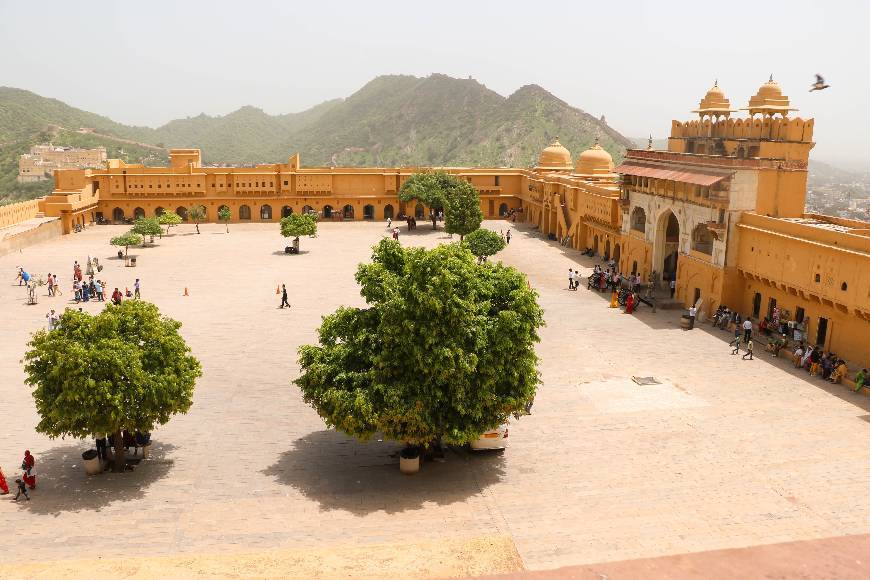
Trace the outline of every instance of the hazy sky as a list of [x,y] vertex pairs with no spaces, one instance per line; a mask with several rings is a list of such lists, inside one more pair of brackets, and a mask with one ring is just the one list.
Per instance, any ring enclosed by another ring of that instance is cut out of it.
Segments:
[[[401,73],[422,76],[435,72],[475,79],[505,96],[527,83],[537,83],[562,99],[596,116],[606,115],[609,124],[627,136],[666,136],[672,119],[686,119],[716,77],[735,107],[742,107],[772,72],[803,117],[816,117],[814,158],[870,167],[865,152],[870,133],[868,66],[870,1],[728,1],[705,13],[704,2],[678,1],[564,2],[462,1],[414,2],[372,1],[246,2],[215,1],[81,2],[0,0],[0,84],[27,89],[127,123],[156,126],[177,117],[225,114],[244,105],[255,105],[270,113],[296,112],[330,98],[348,96],[376,75]],[[815,72],[821,72],[833,87],[823,92],[807,93]]]

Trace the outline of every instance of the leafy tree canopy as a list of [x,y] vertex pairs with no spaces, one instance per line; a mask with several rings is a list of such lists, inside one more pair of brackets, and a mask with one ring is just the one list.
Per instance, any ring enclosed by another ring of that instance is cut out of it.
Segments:
[[130,231],[110,239],[110,244],[115,246],[124,247],[126,253],[129,246],[141,244],[143,239],[139,234]]
[[505,240],[498,234],[490,230],[484,228],[480,228],[466,235],[463,242],[473,254],[483,261],[489,256],[493,255],[502,250],[506,245]]
[[218,213],[218,220],[225,222],[229,222],[232,216],[231,211],[229,207],[224,205],[219,208]]
[[116,444],[122,430],[149,432],[157,425],[165,424],[173,414],[187,412],[191,405],[195,381],[201,374],[201,367],[178,332],[180,322],[161,316],[155,304],[131,299],[118,306],[109,306],[96,316],[69,309],[63,314],[58,329],[37,331],[28,345],[29,349],[25,356],[26,383],[33,387],[33,396],[41,419],[36,430],[52,437],[68,435],[81,438],[104,433],[115,434]]
[[445,230],[452,234],[458,234],[462,237],[478,229],[483,220],[483,213],[480,207],[479,192],[469,183],[458,179],[456,185],[451,190],[445,210]]
[[200,234],[199,223],[205,219],[206,213],[206,209],[203,205],[199,204],[194,204],[189,207],[187,211],[187,215],[188,219],[194,222],[196,229],[197,234]]
[[372,263],[359,265],[356,277],[368,306],[364,308],[343,307],[325,317],[318,331],[319,344],[300,347],[301,375],[295,380],[308,404],[312,405],[328,425],[363,439],[379,432],[392,439],[413,444],[427,444],[439,438],[450,444],[464,444],[523,410],[533,399],[539,381],[534,343],[539,340],[537,329],[543,325],[543,313],[523,274],[500,264],[477,264],[468,249],[458,244],[442,245],[434,249],[404,248],[394,240],[382,240],[374,249]]
[[163,231],[158,218],[152,217],[146,217],[137,219],[130,231],[135,234],[138,234],[142,236],[149,236],[162,235]]
[[169,227],[181,224],[183,220],[180,215],[175,212],[171,211],[166,211],[158,217],[159,224],[168,226]]
[[411,176],[400,186],[399,197],[402,202],[417,201],[437,211],[444,208],[446,198],[456,178],[444,172],[417,172]]
[[296,238],[307,235],[310,236],[316,235],[317,229],[317,221],[316,217],[309,214],[292,214],[280,220],[280,228],[282,236],[287,237],[292,237]]

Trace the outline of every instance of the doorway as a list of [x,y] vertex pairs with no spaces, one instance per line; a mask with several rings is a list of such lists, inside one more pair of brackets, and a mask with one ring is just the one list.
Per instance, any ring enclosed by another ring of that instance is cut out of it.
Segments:
[[760,315],[760,310],[762,299],[762,295],[759,293],[755,293],[753,300],[752,317],[758,319]]
[[827,336],[828,328],[828,318],[820,317],[818,321],[817,334],[816,341],[816,345],[824,347]]

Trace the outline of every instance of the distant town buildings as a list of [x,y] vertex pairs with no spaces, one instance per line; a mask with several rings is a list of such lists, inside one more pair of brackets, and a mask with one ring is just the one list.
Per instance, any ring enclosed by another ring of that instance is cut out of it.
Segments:
[[47,145],[34,145],[28,153],[22,154],[19,159],[19,172],[17,180],[22,183],[42,181],[53,177],[53,171],[59,169],[105,168],[107,153],[105,147],[101,146],[93,149],[54,146],[49,144]]

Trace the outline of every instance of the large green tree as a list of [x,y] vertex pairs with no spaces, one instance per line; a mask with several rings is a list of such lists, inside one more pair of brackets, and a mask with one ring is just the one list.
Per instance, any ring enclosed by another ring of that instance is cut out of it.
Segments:
[[[401,185],[399,192],[399,199],[404,202],[419,202],[436,212],[443,210],[450,190],[456,178],[444,172],[436,171],[414,173]],[[433,223],[433,230],[437,225]]]
[[488,257],[495,254],[503,249],[506,245],[504,238],[498,234],[490,230],[483,228],[479,228],[466,236],[463,242],[474,255],[477,256],[479,262],[485,262]]
[[317,229],[317,219],[314,215],[308,214],[292,214],[280,220],[280,230],[283,237],[293,237],[295,246],[298,248],[299,242],[299,237],[305,235],[312,236],[316,235]]
[[478,229],[483,220],[483,213],[480,207],[479,193],[469,182],[457,180],[448,197],[445,212],[445,229],[448,233],[460,235],[460,241],[465,236]]
[[[25,357],[26,383],[34,388],[33,394],[40,419],[36,431],[55,437],[68,435],[81,438],[109,433],[114,436],[115,458],[124,458],[122,431],[151,432],[155,426],[165,424],[175,413],[186,413],[191,406],[195,381],[201,374],[200,364],[178,332],[181,324],[160,314],[156,306],[147,302],[130,300],[116,306],[109,306],[95,316],[69,309],[62,316],[58,328],[52,331],[40,330],[34,334]],[[115,470],[123,470],[123,461],[115,461]]]
[[205,219],[206,213],[206,209],[203,205],[199,204],[193,204],[188,208],[187,212],[187,216],[189,220],[194,222],[195,224],[197,234],[200,234],[199,223]]
[[155,235],[162,235],[163,231],[158,218],[152,217],[143,217],[135,220],[134,224],[130,231],[135,234],[142,236],[144,246],[145,243],[145,237],[149,236],[152,243]]
[[434,249],[404,248],[394,240],[382,240],[374,249],[372,263],[360,265],[356,274],[367,308],[343,307],[325,317],[318,331],[319,344],[300,347],[301,375],[295,380],[304,397],[328,425],[365,440],[376,433],[413,445],[424,445],[436,440],[463,445],[521,412],[532,402],[539,382],[534,344],[539,340],[538,329],[543,323],[542,311],[522,272],[499,264],[477,264],[472,254],[460,244],[441,245]]
[[121,235],[111,238],[110,243],[112,245],[125,248],[125,258],[127,255],[129,246],[142,243],[143,237],[131,231],[129,231]]

